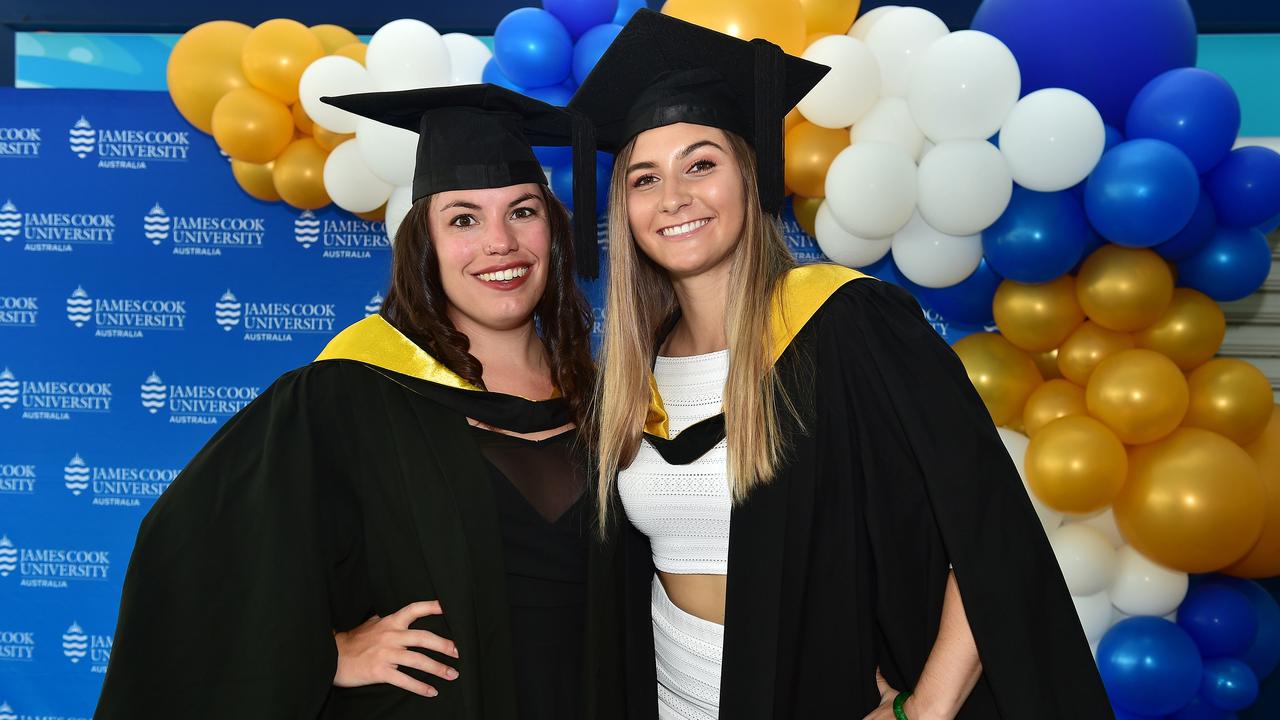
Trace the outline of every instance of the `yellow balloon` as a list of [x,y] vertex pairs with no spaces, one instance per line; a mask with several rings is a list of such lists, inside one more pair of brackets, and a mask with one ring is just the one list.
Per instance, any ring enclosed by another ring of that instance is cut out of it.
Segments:
[[1086,404],[1090,414],[1104,423],[1126,444],[1150,443],[1163,437],[1177,428],[1186,412],[1189,395],[1186,380],[1175,364],[1157,352],[1143,349],[1131,349],[1116,353],[1100,362],[1090,377],[1086,391]]
[[224,95],[233,90],[249,86],[240,62],[243,45],[252,28],[239,22],[214,21],[201,24],[184,33],[174,46],[169,56],[166,71],[167,86],[174,104],[186,120],[205,133],[212,134],[212,116],[215,105]]
[[314,131],[314,123],[306,112],[301,103],[299,102],[291,105],[291,114],[296,128],[302,135],[312,135]]
[[330,203],[330,199],[324,187],[323,172],[328,153],[312,138],[305,137],[291,143],[274,163],[273,184],[283,200],[291,206],[301,209],[318,209]]
[[1196,428],[1179,428],[1164,440],[1130,450],[1128,478],[1113,506],[1120,533],[1138,552],[1164,566],[1190,573],[1217,571],[1241,559],[1258,540],[1263,525],[1266,499],[1257,464],[1242,448],[1216,433]]
[[1092,321],[1087,321],[1075,330],[1064,342],[1059,350],[1058,359],[1058,367],[1063,377],[1081,386],[1087,385],[1089,378],[1094,370],[1101,361],[1112,354],[1136,347],[1131,334],[1110,330]]
[[1262,434],[1244,448],[1257,463],[1267,497],[1265,518],[1262,531],[1257,542],[1242,558],[1221,571],[1238,577],[1263,578],[1280,575],[1280,405],[1273,405],[1270,419]]
[[293,116],[285,105],[270,95],[254,88],[248,87],[231,91],[219,101],[213,112],[213,135],[220,148],[233,158],[247,162],[259,164],[269,162],[282,152],[292,139],[295,127]]
[[1270,419],[1274,400],[1270,382],[1260,370],[1246,361],[1227,358],[1220,358],[1209,361],[1190,373],[1187,379],[1190,395],[1189,407],[1182,424],[1191,427],[1198,427],[1216,432],[1241,445],[1246,445],[1260,436]]
[[1099,510],[1112,503],[1125,482],[1128,461],[1124,445],[1105,425],[1085,415],[1072,415],[1057,419],[1044,426],[1030,441],[1025,456],[1025,471],[1028,484],[1038,499],[1054,509],[1062,512],[1082,514]]
[[785,152],[784,165],[785,184],[799,195],[811,198],[825,198],[825,179],[828,169],[836,156],[850,144],[850,136],[847,129],[829,129],[820,127],[806,121],[802,122],[785,134],[784,145]]
[[231,164],[233,175],[239,186],[251,196],[257,199],[270,202],[279,201],[281,197],[274,187],[273,175],[274,161],[263,164],[248,163],[240,160],[232,159]]
[[367,45],[359,42],[355,42],[344,46],[332,52],[332,54],[347,57],[356,61],[363,65],[365,64],[367,53]]
[[805,121],[798,109],[793,109],[787,113],[784,119],[784,135],[801,123]]
[[823,201],[823,198],[816,198],[796,196],[793,201],[793,211],[799,225],[808,235],[816,237],[815,225],[817,212]]
[[320,125],[313,125],[313,137],[326,152],[332,151],[338,145],[347,140],[354,138],[354,133],[346,134],[341,134],[330,131]]
[[662,9],[665,14],[745,40],[762,38],[779,45],[787,54],[798,55],[803,53],[807,35],[800,0],[667,0]]
[[348,30],[337,25],[329,24],[314,25],[310,29],[322,45],[325,54],[333,54],[339,49],[354,43],[359,43],[359,38]]
[[1062,377],[1057,365],[1059,350],[1055,349],[1044,352],[1031,354],[1044,380],[1048,380]]
[[1014,346],[1002,336],[992,333],[975,333],[960,340],[952,347],[966,368],[969,379],[978,391],[996,426],[1006,426],[1020,418],[1027,398],[1042,382],[1042,378],[1034,362],[1028,354]]
[[821,33],[830,34],[845,34],[851,27],[857,15],[860,5],[860,0],[800,0],[804,15],[807,32],[811,34]]
[[1153,324],[1134,335],[1138,346],[1158,351],[1170,358],[1184,371],[1192,369],[1212,358],[1217,352],[1225,336],[1226,323],[1223,311],[1216,302],[1204,294],[1190,288],[1176,288],[1166,312]]
[[253,29],[245,40],[242,55],[242,65],[245,76],[253,86],[268,93],[286,104],[298,102],[298,84],[301,75],[308,65],[325,55],[325,49],[320,40],[310,29],[297,21],[286,19],[273,19],[260,24]]
[[1161,257],[1149,249],[1137,249],[1108,244],[1095,251],[1083,263],[1077,276],[1077,291],[1080,305],[1090,319],[1109,329],[1125,332],[1139,331],[1156,322],[1167,309],[1173,294],[1173,276],[1169,267]]
[[364,220],[372,222],[380,222],[385,220],[386,204],[386,203],[371,211],[363,213],[352,213]]
[[1075,280],[1071,275],[1064,275],[1050,282],[1034,285],[1005,280],[999,285],[993,300],[993,310],[995,321],[1001,332],[1012,344],[1031,352],[1044,352],[1056,348],[1086,319],[1076,299]]
[[1023,423],[1027,435],[1033,438],[1041,428],[1062,417],[1087,415],[1085,392],[1083,388],[1063,379],[1052,379],[1047,381],[1032,392],[1027,401],[1023,413]]

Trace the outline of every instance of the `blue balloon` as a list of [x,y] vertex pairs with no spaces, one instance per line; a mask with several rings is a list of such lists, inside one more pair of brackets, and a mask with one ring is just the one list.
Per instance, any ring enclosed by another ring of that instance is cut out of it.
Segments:
[[[573,176],[571,164],[555,165],[550,171],[550,186],[553,192],[570,211],[574,211],[573,188]],[[596,198],[595,209],[596,213],[602,213],[606,207],[612,167],[612,156],[605,153],[598,153],[595,169],[596,175]]]
[[559,84],[543,87],[531,88],[527,88],[522,91],[525,95],[549,104],[560,107],[567,105],[574,92],[563,84]]
[[1265,237],[1254,228],[1219,228],[1212,238],[1196,253],[1177,263],[1179,284],[1199,291],[1220,302],[1234,301],[1250,295],[1262,286],[1270,270],[1271,252]]
[[1185,227],[1169,240],[1154,246],[1152,249],[1168,260],[1177,261],[1187,258],[1199,251],[1212,237],[1217,227],[1215,210],[1207,192],[1202,187],[1198,202],[1190,220]]
[[1254,643],[1239,657],[1252,668],[1259,679],[1266,679],[1280,664],[1280,603],[1265,589],[1254,581],[1226,576],[1213,576],[1204,582],[1223,585],[1234,589],[1245,595],[1252,603],[1258,619],[1258,629]]
[[491,58],[487,61],[482,73],[482,82],[497,85],[516,92],[523,92],[522,88],[508,77],[501,69],[498,64],[496,58]]
[[621,25],[625,25],[639,9],[648,7],[646,0],[619,0],[618,5],[618,9],[612,21],[613,24]]
[[1198,175],[1190,160],[1180,150],[1161,140],[1140,139],[1123,142],[1104,154],[1086,182],[1085,205],[1090,222],[1107,240],[1129,247],[1149,247],[1170,239],[1186,226],[1195,209],[1200,188]]
[[1155,716],[1139,715],[1127,712],[1117,709],[1113,709],[1115,720],[1163,720],[1163,716]]
[[1280,212],[1280,154],[1266,147],[1249,146],[1235,149],[1205,176],[1205,183],[1217,210],[1220,224],[1231,227],[1256,226]]
[[617,35],[622,29],[621,25],[604,24],[587,31],[577,42],[574,48],[572,70],[574,80],[578,83],[582,83]]
[[506,76],[519,85],[525,87],[542,87],[561,84],[570,75],[573,45],[568,31],[555,16],[543,9],[525,7],[511,12],[500,21],[494,33],[494,58]]
[[1096,657],[1100,674],[1112,704],[1125,711],[1142,715],[1160,715],[1174,712],[1190,702],[1199,688],[1202,672],[1202,662],[1194,641],[1177,625],[1161,618],[1139,616],[1123,620],[1112,627],[1099,643]]
[[560,21],[575,40],[591,29],[601,24],[610,23],[618,11],[618,0],[542,0],[543,7]]
[[[1104,154],[1117,145],[1125,141],[1124,136],[1116,129],[1109,125],[1104,125]],[[1085,197],[1085,190],[1087,182],[1087,178],[1069,188],[1083,204]]]
[[1069,271],[1082,257],[1090,232],[1079,201],[1068,191],[1045,193],[1037,192],[1015,185],[1009,205],[1001,216],[981,234],[985,257],[992,270],[1003,277],[1025,283],[1040,283],[1049,281]]
[[1195,65],[1197,48],[1196,24],[1187,0],[1072,0],[984,0],[977,10],[970,27],[993,35],[1005,43],[1018,61],[1022,94],[1049,87],[1064,87],[1082,94],[1096,106],[1106,123],[1122,127],[1130,101],[1148,81],[1167,70]]
[[1198,696],[1189,704],[1170,716],[1168,720],[1237,720],[1237,714],[1222,710],[1209,704]]
[[1204,173],[1221,161],[1231,149],[1239,131],[1241,114],[1239,102],[1231,86],[1219,75],[1199,68],[1187,67],[1168,71],[1151,80],[1135,97],[1127,115],[1126,134],[1130,139],[1151,138],[1166,141],[1183,151],[1192,162],[1198,173]]
[[1277,213],[1276,215],[1266,221],[1255,226],[1257,229],[1265,235],[1268,235],[1280,227],[1280,213]]
[[1205,661],[1200,691],[1201,696],[1205,702],[1221,710],[1236,711],[1249,707],[1257,698],[1259,690],[1259,681],[1250,668],[1244,661],[1232,658],[1219,658]]
[[952,286],[941,288],[912,287],[913,294],[925,305],[931,308],[948,321],[955,323],[982,326],[994,323],[992,303],[996,291],[1003,278],[993,270],[984,258],[969,277]]
[[863,273],[876,279],[902,287],[907,282],[893,262],[891,253],[887,253],[884,257],[874,263],[858,268]]
[[1225,586],[1209,583],[1189,591],[1177,612],[1177,624],[1185,630],[1197,644],[1204,660],[1236,655],[1246,650],[1254,641],[1258,627],[1257,614],[1248,598],[1240,592]]

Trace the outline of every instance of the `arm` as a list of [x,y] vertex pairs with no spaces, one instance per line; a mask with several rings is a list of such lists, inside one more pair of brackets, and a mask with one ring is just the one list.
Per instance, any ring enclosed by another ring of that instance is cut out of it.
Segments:
[[974,638],[970,629],[954,573],[950,573],[947,580],[939,632],[925,665],[919,683],[911,696],[904,704],[904,710],[910,720],[929,720],[954,718],[977,682],[982,670]]

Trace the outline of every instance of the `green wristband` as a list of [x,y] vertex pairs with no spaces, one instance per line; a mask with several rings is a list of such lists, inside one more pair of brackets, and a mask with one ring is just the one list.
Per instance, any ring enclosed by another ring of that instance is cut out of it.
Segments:
[[904,704],[911,694],[910,692],[902,692],[896,696],[892,706],[894,714],[896,720],[910,720],[904,710]]

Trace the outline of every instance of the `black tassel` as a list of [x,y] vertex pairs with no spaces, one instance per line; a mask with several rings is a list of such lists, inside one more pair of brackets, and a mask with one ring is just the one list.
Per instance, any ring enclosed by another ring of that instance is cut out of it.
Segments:
[[755,98],[754,109],[754,141],[758,165],[757,171],[760,200],[763,211],[769,214],[776,214],[782,206],[785,194],[784,183],[784,151],[783,142],[784,112],[781,106],[783,90],[786,86],[786,71],[785,56],[780,47],[762,39],[753,39],[752,43],[754,51]]
[[580,278],[593,279],[599,277],[599,264],[597,234],[596,195],[596,138],[594,125],[581,113],[570,111],[572,115],[572,147],[573,155],[574,239],[576,269]]

